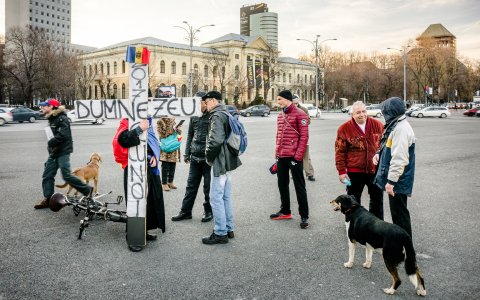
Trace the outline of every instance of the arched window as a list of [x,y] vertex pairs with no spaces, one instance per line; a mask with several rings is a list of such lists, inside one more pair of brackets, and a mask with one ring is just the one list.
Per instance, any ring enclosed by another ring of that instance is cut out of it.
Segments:
[[107,75],[110,75],[110,63],[107,62],[107,66],[106,64],[107,68]]
[[310,75],[310,83],[313,83],[312,79],[312,75]]
[[297,74],[297,84],[301,83],[300,82],[300,74]]
[[97,90],[97,85],[95,85],[94,88],[94,99],[98,99],[98,96],[97,93],[98,95]]
[[204,85],[204,91],[207,92],[208,92],[208,85]]
[[160,63],[160,73],[165,73],[165,62],[163,59]]
[[88,99],[92,99],[92,86],[89,86],[88,91]]
[[234,99],[238,100],[239,94],[239,88],[237,85],[234,89]]
[[85,65],[83,68],[83,76],[86,77],[87,75],[87,69]]
[[225,66],[222,66],[222,67],[221,71],[222,69],[221,77],[224,78],[225,78],[225,69],[226,71]]
[[94,65],[94,70],[96,76],[98,73],[98,68],[97,64]]
[[183,63],[182,64],[182,75],[186,75],[187,73],[187,66],[185,62]]
[[125,62],[126,61],[122,60],[122,74],[124,74],[126,72],[125,67]]
[[114,70],[113,71],[115,76],[117,73],[117,62],[114,62]]
[[293,74],[289,73],[289,81],[287,82],[291,83],[292,81],[292,75]]
[[184,83],[181,88],[181,95],[182,97],[186,97],[187,95],[187,87]]
[[93,76],[92,75],[92,67],[93,66],[89,65],[89,77]]
[[235,67],[235,80],[239,80],[240,76],[239,66],[237,64]]
[[171,64],[171,74],[176,74],[176,63],[174,60]]
[[122,95],[122,99],[125,99],[126,97],[126,92],[125,83],[122,83],[122,89],[121,93]]
[[197,76],[198,76],[198,64],[195,64],[194,67],[194,75]]
[[285,84],[286,80],[286,75],[287,74],[283,73],[283,81]]
[[218,70],[217,66],[215,66],[214,65],[213,70],[212,74],[213,72],[213,77],[216,78],[218,74],[217,75]]
[[307,81],[307,75],[305,75],[305,80],[304,82],[306,85]]
[[113,95],[114,99],[118,99],[117,96],[117,84],[114,84],[113,87]]
[[208,78],[208,67],[206,64],[204,67],[204,77],[207,78]]
[[103,75],[104,73],[104,66],[102,62],[100,65],[100,75]]

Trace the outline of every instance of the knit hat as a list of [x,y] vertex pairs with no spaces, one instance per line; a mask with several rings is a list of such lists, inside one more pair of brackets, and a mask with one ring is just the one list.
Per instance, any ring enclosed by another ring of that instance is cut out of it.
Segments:
[[290,101],[294,100],[293,99],[293,96],[291,92],[292,91],[286,90],[281,91],[278,95],[279,96]]

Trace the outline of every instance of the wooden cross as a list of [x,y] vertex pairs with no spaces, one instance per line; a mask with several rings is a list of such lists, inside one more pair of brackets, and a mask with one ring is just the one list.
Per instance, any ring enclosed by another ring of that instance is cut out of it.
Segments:
[[[78,119],[89,118],[96,118],[119,119],[129,117],[129,130],[134,130],[142,119],[147,119],[149,114],[153,119],[168,116],[184,117],[200,114],[200,98],[196,97],[180,98],[160,98],[148,99],[148,60],[147,63],[131,63],[129,70],[129,99],[89,100],[78,100],[74,101],[76,115]],[[147,131],[140,134],[140,142],[138,146],[129,148],[128,157],[127,215],[127,244],[135,246],[146,246],[146,218],[147,174]],[[129,50],[127,50],[127,62],[128,58]]]

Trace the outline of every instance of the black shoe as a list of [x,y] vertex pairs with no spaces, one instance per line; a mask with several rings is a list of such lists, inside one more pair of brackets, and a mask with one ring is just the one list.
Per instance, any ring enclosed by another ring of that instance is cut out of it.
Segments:
[[214,233],[213,232],[210,236],[204,237],[202,238],[202,242],[205,244],[224,244],[228,243],[228,237],[227,235],[221,236],[217,235]]
[[307,229],[309,227],[308,218],[301,218],[300,228],[301,227],[303,229]]
[[231,239],[235,237],[234,232],[235,231],[229,231],[227,232],[227,236],[230,240]]
[[311,175],[306,178],[310,181],[315,181],[316,180],[313,175]]
[[187,213],[187,212],[180,211],[178,214],[178,215],[172,217],[171,220],[174,221],[179,221],[188,219],[192,219],[192,215],[191,212]]
[[147,233],[146,236],[146,240],[149,241],[153,241],[157,240],[157,236],[158,235],[154,234]]
[[129,245],[128,246],[129,250],[133,252],[138,252],[142,250],[143,248],[143,246]]
[[201,222],[208,222],[212,220],[213,219],[213,215],[212,212],[205,212],[201,220]]

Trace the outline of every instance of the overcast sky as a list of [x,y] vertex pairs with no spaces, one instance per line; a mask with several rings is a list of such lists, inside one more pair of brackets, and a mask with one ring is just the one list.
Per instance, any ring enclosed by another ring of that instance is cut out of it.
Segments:
[[[387,47],[401,47],[410,39],[414,39],[424,31],[430,24],[441,23],[457,38],[458,55],[480,60],[480,1],[476,0],[271,0],[266,2],[270,12],[279,13],[279,48],[282,56],[297,57],[310,51],[312,47],[308,43],[295,40],[299,38],[313,40],[317,34],[321,35],[320,39],[335,38],[339,40],[326,42],[331,49],[337,51],[357,51],[369,53],[375,51],[385,53]],[[173,42],[188,43],[185,39],[185,32],[172,26],[181,24],[184,20],[197,27],[207,24],[215,24],[215,27],[204,28],[198,35],[197,45],[229,33],[239,33],[239,10],[242,5],[260,3],[237,0],[107,0],[72,0],[72,43],[96,47],[102,47],[132,39],[150,36]]]

